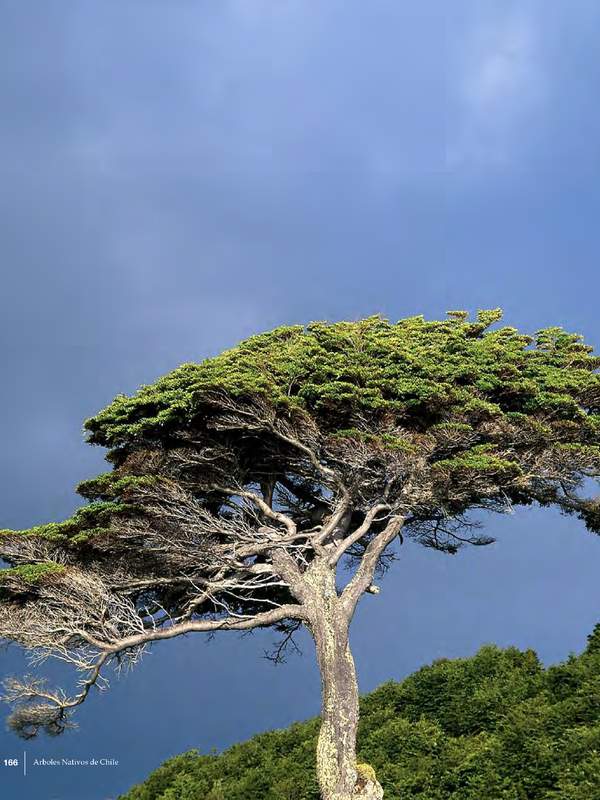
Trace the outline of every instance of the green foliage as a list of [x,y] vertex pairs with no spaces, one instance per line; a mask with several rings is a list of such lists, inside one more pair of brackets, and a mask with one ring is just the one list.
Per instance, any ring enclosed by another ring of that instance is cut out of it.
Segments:
[[124,475],[113,472],[106,472],[94,478],[83,481],[77,486],[77,492],[86,499],[107,501],[113,500],[129,493],[133,493],[137,489],[149,486],[156,482],[155,476],[145,475]]
[[21,531],[5,530],[0,530],[0,536],[30,536],[61,544],[80,544],[85,542],[95,535],[100,534],[106,530],[105,526],[116,516],[128,513],[133,507],[123,502],[105,501],[98,501],[79,508],[71,518],[59,523],[48,523]]
[[594,628],[593,632],[588,636],[588,640],[587,651],[589,652],[600,653],[600,624],[597,624]]
[[497,473],[504,474],[517,473],[521,470],[517,463],[497,457],[491,450],[490,445],[480,445],[470,449],[451,459],[443,459],[436,462],[435,469],[439,471],[461,472],[466,473],[472,472],[481,473]]
[[333,440],[353,440],[371,445],[374,448],[379,448],[394,451],[414,452],[416,448],[409,442],[402,438],[389,433],[377,434],[364,431],[354,428],[338,430],[329,437]]
[[[386,800],[404,800],[409,797],[421,800],[596,800],[600,795],[600,651],[595,645],[599,629],[597,625],[584,654],[545,670],[533,652],[485,646],[473,658],[433,662],[399,684],[390,682],[362,699],[359,741],[359,760],[375,773],[385,789]],[[219,755],[200,755],[195,751],[167,761],[142,784],[130,790],[121,800],[270,800],[319,800],[314,771],[314,757],[318,723],[317,719],[282,730],[262,734]]]
[[65,571],[65,567],[53,562],[28,564],[7,569],[0,570],[0,584],[16,578],[24,583],[34,585],[38,583],[49,576],[61,574]]
[[476,322],[469,322],[467,312],[451,312],[447,321],[427,321],[418,316],[391,323],[377,316],[355,322],[326,323],[322,322],[280,328],[254,336],[218,356],[197,364],[187,363],[130,397],[121,395],[85,424],[91,442],[114,448],[129,447],[144,440],[165,438],[171,432],[209,414],[215,395],[223,392],[236,397],[262,396],[282,407],[303,409],[319,420],[320,425],[331,432],[352,428],[352,421],[358,414],[368,417],[390,415],[398,422],[420,426],[451,420],[454,415],[476,419],[518,411],[526,416],[540,412],[559,418],[582,420],[581,402],[586,399],[593,406],[600,395],[600,378],[595,372],[600,362],[578,336],[553,327],[539,332],[535,340],[510,327],[487,330],[502,317],[499,309],[479,312]]

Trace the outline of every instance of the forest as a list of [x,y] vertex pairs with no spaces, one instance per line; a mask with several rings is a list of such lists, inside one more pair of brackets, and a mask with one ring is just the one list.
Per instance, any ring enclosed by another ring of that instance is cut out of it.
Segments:
[[[545,668],[534,651],[485,645],[471,658],[437,660],[400,682],[388,682],[361,699],[361,717],[358,742],[359,773],[375,770],[389,800],[564,800],[597,800],[600,796],[600,623],[589,636],[587,647],[581,655],[572,655],[563,663]],[[280,730],[263,733],[220,754],[185,753],[165,762],[142,784],[133,788],[119,800],[320,800],[315,770],[315,748],[320,720],[314,719]]]

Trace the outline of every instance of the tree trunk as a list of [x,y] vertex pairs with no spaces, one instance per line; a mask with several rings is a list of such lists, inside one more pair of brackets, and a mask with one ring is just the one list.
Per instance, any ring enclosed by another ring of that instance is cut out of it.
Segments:
[[321,726],[317,748],[317,775],[323,800],[382,800],[383,790],[368,769],[357,769],[356,754],[356,740],[359,717],[359,696],[355,667],[348,640],[349,620],[345,619],[335,593],[327,593],[325,598],[321,597],[310,626],[315,641],[322,688]]

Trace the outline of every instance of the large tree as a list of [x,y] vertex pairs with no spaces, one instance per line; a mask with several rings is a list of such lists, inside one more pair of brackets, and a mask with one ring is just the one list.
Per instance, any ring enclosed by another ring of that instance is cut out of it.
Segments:
[[600,501],[582,496],[600,472],[600,360],[579,336],[551,327],[530,338],[510,327],[490,328],[502,315],[488,310],[470,322],[465,312],[452,312],[444,322],[412,317],[393,324],[378,317],[352,322],[283,327],[249,339],[221,355],[198,364],[186,364],[131,397],[121,395],[85,424],[90,442],[107,448],[111,471],[82,483],[77,491],[89,501],[70,519],[21,531],[3,531],[0,537],[0,556],[12,566],[0,571],[0,636],[30,650],[34,657],[57,656],[82,671],[80,691],[72,696],[32,679],[10,679],[5,696],[16,704],[9,722],[23,736],[61,732],[69,723],[69,714],[103,678],[108,665],[135,662],[150,643],[193,632],[242,631],[271,626],[281,632],[281,647],[301,625],[313,636],[322,680],[322,725],[317,748],[318,777],[324,800],[381,797],[381,789],[369,768],[356,768],[355,743],[358,718],[358,691],[348,629],[361,596],[379,591],[374,581],[407,537],[445,553],[454,553],[464,544],[486,545],[491,539],[480,531],[481,511],[505,512],[519,505],[553,505],[582,519],[591,531],[600,532]]

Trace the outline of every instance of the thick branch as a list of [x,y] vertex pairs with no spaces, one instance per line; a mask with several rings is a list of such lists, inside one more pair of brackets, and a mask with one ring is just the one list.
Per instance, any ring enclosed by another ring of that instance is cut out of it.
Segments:
[[[68,712],[84,702],[93,686],[104,680],[101,675],[102,668],[111,659],[119,656],[125,651],[140,651],[145,645],[155,641],[173,638],[193,632],[215,632],[219,630],[230,630],[243,631],[269,626],[287,619],[292,619],[301,622],[305,619],[304,609],[298,605],[286,605],[248,618],[231,617],[220,620],[188,621],[175,624],[167,628],[152,629],[114,641],[103,641],[82,630],[73,630],[68,638],[82,640],[100,653],[94,662],[80,663],[80,669],[89,674],[81,682],[81,691],[69,698],[63,691],[53,692],[45,690],[42,683],[36,680],[24,681],[9,679],[5,682],[4,701],[18,703],[10,719],[11,726],[24,738],[36,736],[40,728],[57,733],[69,727]],[[78,663],[75,657],[66,660]]]
[[386,549],[399,533],[403,526],[405,518],[399,515],[391,517],[384,530],[375,536],[367,547],[355,575],[347,585],[341,595],[341,603],[351,618],[361,596],[371,584],[380,558]]
[[329,559],[330,566],[334,567],[342,556],[351,546],[357,542],[368,533],[378,514],[382,511],[389,510],[388,504],[378,504],[369,510],[362,523],[353,533],[342,540],[339,544],[334,552]]

